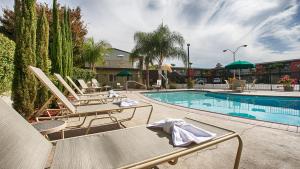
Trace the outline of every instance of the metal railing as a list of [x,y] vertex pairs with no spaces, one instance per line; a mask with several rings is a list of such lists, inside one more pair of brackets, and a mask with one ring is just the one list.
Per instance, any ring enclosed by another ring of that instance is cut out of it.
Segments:
[[[252,84],[246,84],[245,89],[248,90],[248,89],[253,90],[268,90],[281,91],[283,90],[283,86],[279,84],[255,84],[253,87]],[[202,86],[199,85],[199,87],[206,89],[227,89],[228,87],[228,85],[224,84],[206,84]],[[294,91],[299,91],[299,85],[297,84],[296,86],[295,84]],[[197,86],[196,84],[195,88]]]
[[[283,86],[279,84],[255,84],[253,87],[252,84],[246,84],[245,90],[263,90],[268,91],[266,90],[272,91],[270,90],[277,91],[283,91]],[[194,87],[196,89],[228,89],[228,85],[226,84],[205,84],[203,85],[199,84],[195,84]],[[185,88],[187,87],[186,84],[176,84],[176,86],[179,90],[181,88]],[[300,87],[298,83],[294,88],[294,91],[300,91]]]

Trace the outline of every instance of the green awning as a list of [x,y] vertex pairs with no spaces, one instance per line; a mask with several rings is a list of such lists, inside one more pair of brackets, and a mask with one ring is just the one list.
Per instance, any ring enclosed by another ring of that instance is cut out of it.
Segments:
[[126,70],[123,70],[116,75],[117,76],[119,76],[123,77],[128,76],[132,76],[132,73],[130,71]]
[[229,64],[224,67],[227,69],[244,69],[255,68],[255,64],[251,63],[247,61],[242,61],[238,60],[240,61],[236,61]]

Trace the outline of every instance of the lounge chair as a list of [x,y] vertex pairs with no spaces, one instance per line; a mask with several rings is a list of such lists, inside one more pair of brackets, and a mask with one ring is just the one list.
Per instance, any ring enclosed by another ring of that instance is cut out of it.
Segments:
[[[13,109],[0,99],[0,150],[0,166],[4,169],[42,169],[46,168],[55,169],[83,169],[98,168],[102,169],[125,168],[150,168],[162,163],[168,162],[173,165],[177,163],[178,158],[218,144],[234,138],[238,138],[239,144],[234,164],[234,169],[238,168],[242,150],[242,143],[241,139],[237,133],[224,129],[192,120],[187,121],[210,132],[218,133],[214,139],[198,144],[193,144],[187,147],[174,147],[170,142],[170,136],[161,130],[149,129],[144,126],[140,126],[112,131],[76,137],[50,142],[44,137],[31,125]],[[217,148],[211,151],[218,151]]]
[[88,92],[94,92],[98,90],[101,91],[102,88],[99,86],[95,87],[97,86],[93,86],[89,87],[88,86],[83,79],[77,79],[77,80],[81,87],[83,91]]
[[[67,79],[75,89],[76,91],[77,89],[77,93],[78,91],[80,95],[86,95],[83,93],[85,92],[81,90],[75,83],[72,79],[71,77],[67,76],[66,77]],[[88,95],[90,95],[89,93]]]
[[248,90],[252,89],[255,90],[255,86],[257,79],[254,79],[252,83],[250,84],[248,84]]
[[[94,101],[96,103],[105,103],[110,102],[117,101],[123,98],[126,98],[126,96],[122,96],[114,97],[109,98],[107,94],[106,95],[106,96],[102,94],[97,96],[98,95],[77,95],[76,93],[68,84],[63,78],[61,75],[54,73],[55,77],[59,80],[59,82],[63,84],[63,85],[66,89],[74,98],[76,102],[82,103],[88,103],[92,102],[94,105]],[[42,78],[41,76],[40,78]]]
[[121,83],[116,83],[117,89],[123,90],[122,89],[125,87],[120,84]]
[[[152,105],[145,102],[139,101],[139,103],[138,104],[126,107],[120,107],[119,104],[115,103],[100,104],[92,105],[80,105],[76,106],[71,103],[64,95],[47,77],[41,70],[41,69],[31,66],[29,66],[30,69],[34,74],[41,82],[44,86],[48,88],[55,98],[61,102],[63,104],[67,111],[63,111],[60,116],[51,117],[51,119],[62,118],[77,117],[84,116],[84,119],[82,123],[77,126],[78,127],[82,126],[86,120],[87,116],[94,115],[104,114],[110,116],[108,117],[112,117],[113,112],[114,113],[119,113],[126,109],[133,109],[132,115],[128,118],[125,118],[118,120],[120,122],[130,120],[134,117],[137,108],[147,107],[151,107],[151,109],[147,120],[147,124],[149,122],[152,112],[153,108]],[[38,119],[50,119],[46,117],[45,118],[41,117]],[[110,119],[115,122],[115,117]]]
[[226,84],[226,89],[231,89],[231,84],[227,81],[229,80],[224,80]]
[[[101,89],[100,83],[96,80],[98,79],[92,78],[91,82],[92,80],[92,86],[98,88],[100,87]],[[102,87],[107,91],[107,90],[112,88],[110,87],[112,86],[106,85]]]
[[162,85],[162,81],[161,80],[157,80],[157,82],[154,86],[153,84],[152,87],[158,90],[161,89]]
[[236,92],[243,92],[245,88],[246,84],[246,81],[244,80],[239,80],[235,79],[234,81],[233,79],[232,86],[232,90]]

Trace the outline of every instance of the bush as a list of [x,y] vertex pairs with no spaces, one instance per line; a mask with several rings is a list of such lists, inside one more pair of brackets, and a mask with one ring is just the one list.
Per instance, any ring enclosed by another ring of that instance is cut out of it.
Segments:
[[175,84],[170,84],[169,87],[171,89],[176,89],[177,88]]
[[2,34],[0,34],[0,95],[10,90],[13,76],[14,68],[14,64],[13,64],[15,48],[15,43],[6,37]]
[[192,80],[188,80],[187,83],[187,88],[190,89],[194,87],[194,81]]
[[96,73],[90,70],[86,69],[85,69],[74,67],[73,70],[73,74],[72,78],[75,79],[84,79],[86,81],[91,80],[89,79],[95,78]]

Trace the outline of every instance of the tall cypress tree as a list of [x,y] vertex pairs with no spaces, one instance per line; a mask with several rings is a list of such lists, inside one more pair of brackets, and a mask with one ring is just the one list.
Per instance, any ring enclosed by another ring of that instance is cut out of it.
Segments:
[[68,66],[69,72],[68,70],[68,75],[72,76],[73,74],[73,47],[72,38],[72,34],[71,25],[72,27],[70,20],[70,8],[67,12],[67,31],[68,41],[69,57],[68,62]]
[[[46,8],[42,8],[42,10],[38,18],[37,25],[37,35],[36,40],[37,38],[36,53],[36,66],[38,67],[44,72],[48,75],[49,75],[49,63],[48,52],[49,32],[49,25],[46,14],[45,9]],[[40,106],[41,108],[42,104],[46,102],[48,98],[48,92],[46,88],[41,84],[39,84],[37,92],[37,97],[35,103],[35,107],[39,108]]]
[[64,78],[67,74],[68,76],[68,66],[67,68],[68,62],[68,47],[66,33],[67,33],[66,30],[66,8],[64,8],[64,12],[63,17],[61,21],[61,34],[62,42],[61,40],[62,48],[62,74]]
[[60,24],[59,19],[59,11],[57,8],[57,0],[53,0],[53,15],[52,20],[53,18],[52,28],[51,32],[52,30],[53,41],[51,45],[51,57],[50,57],[52,64],[51,68],[53,73],[58,73],[63,74],[62,63],[62,41]]
[[35,8],[36,0],[15,0],[15,5],[16,23],[15,27],[16,31],[16,48],[14,58],[14,63],[15,69],[12,86],[12,93],[13,107],[23,116],[28,119],[34,111],[34,103],[36,95],[36,81],[34,76],[28,68],[29,64],[35,66],[35,61],[36,57],[35,53],[36,49],[36,10]]

